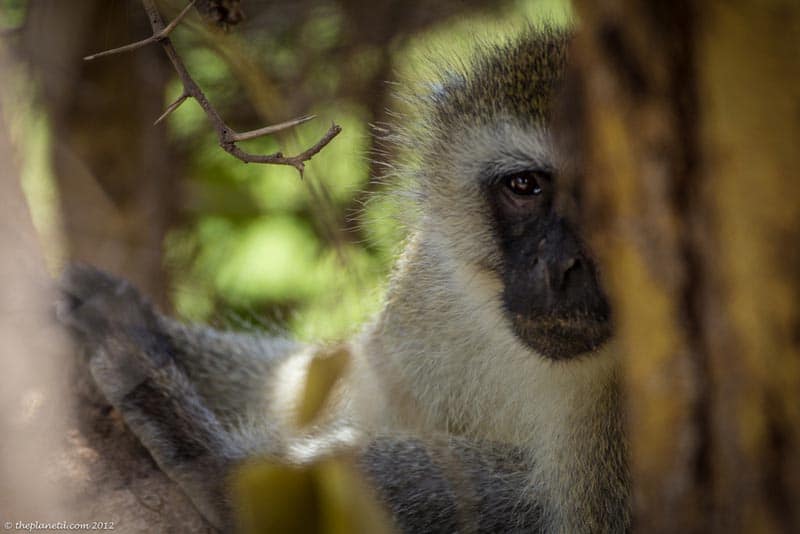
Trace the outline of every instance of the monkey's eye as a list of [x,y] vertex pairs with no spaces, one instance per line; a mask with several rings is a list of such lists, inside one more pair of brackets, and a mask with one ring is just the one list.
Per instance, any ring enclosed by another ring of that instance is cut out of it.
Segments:
[[514,194],[520,196],[530,196],[542,194],[542,189],[534,173],[528,172],[519,173],[513,174],[505,178],[505,186]]

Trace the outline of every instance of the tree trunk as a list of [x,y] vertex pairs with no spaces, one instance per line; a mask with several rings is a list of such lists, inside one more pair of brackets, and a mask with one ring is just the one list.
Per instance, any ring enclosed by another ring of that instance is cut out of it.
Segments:
[[[168,479],[94,386],[84,359],[74,351],[58,326],[51,322],[56,296],[19,188],[17,173],[5,165],[10,157],[0,157],[2,199],[5,209],[0,210],[0,261],[4,293],[0,306],[0,361],[7,360],[7,383],[0,406],[0,427],[4,434],[0,511],[4,521],[38,521],[97,522],[121,532],[211,532],[210,527],[175,483]],[[151,126],[160,113],[168,72],[158,46],[85,64],[81,56],[145,37],[150,29],[138,3],[127,5],[131,18],[142,21],[133,32],[122,2],[93,1],[65,2],[32,0],[25,28],[25,54],[39,81],[51,122],[54,171],[59,190],[69,258],[98,265],[130,279],[163,304],[166,300],[161,250],[163,238],[175,208],[172,172],[176,165],[163,129]],[[10,419],[20,413],[19,403],[31,397],[41,404],[26,428]],[[9,311],[6,300],[25,302],[26,306]],[[6,149],[0,136],[0,154]]]
[[573,46],[577,62],[577,89],[582,95],[584,174],[577,177],[577,193],[615,305],[615,318],[624,352],[636,530],[640,532],[800,532],[800,147],[800,4],[792,0],[710,2],[609,0],[578,3],[583,28]]
[[99,266],[133,281],[164,308],[168,305],[165,274],[162,263],[162,247],[164,236],[176,213],[176,175],[181,167],[167,139],[165,126],[153,126],[153,122],[163,111],[165,86],[171,73],[161,49],[156,46],[86,62],[83,56],[144,38],[152,33],[139,1],[108,2],[101,0],[66,2],[51,0],[34,0],[29,5],[25,33],[25,53],[41,84],[41,93],[51,121],[53,169],[58,186],[69,259]]
[[[8,101],[4,85],[0,84],[0,288],[0,368],[3,374],[3,386],[0,390],[0,516],[4,530],[12,530],[18,520],[53,520],[62,518],[61,493],[59,487],[47,481],[48,467],[59,454],[58,437],[63,433],[64,405],[66,386],[63,376],[64,337],[47,316],[55,296],[49,291],[48,276],[32,222],[20,186],[15,154],[12,149],[5,121]],[[0,79],[8,79],[11,72],[6,51],[0,42]]]

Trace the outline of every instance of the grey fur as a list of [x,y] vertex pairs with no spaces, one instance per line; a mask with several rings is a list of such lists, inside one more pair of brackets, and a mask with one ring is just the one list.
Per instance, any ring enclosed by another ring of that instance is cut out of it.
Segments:
[[375,484],[401,530],[405,532],[541,532],[542,513],[535,500],[525,493],[527,473],[531,466],[525,464],[525,455],[511,447],[488,443],[477,443],[461,438],[452,437],[438,442],[430,440],[387,438],[373,440],[365,449],[359,461],[365,473]]
[[393,275],[383,311],[348,346],[354,361],[324,423],[310,436],[295,433],[281,418],[290,410],[306,364],[316,349],[288,341],[182,325],[160,315],[126,283],[89,268],[73,268],[65,274],[63,285],[68,300],[61,316],[84,341],[95,381],[167,474],[177,481],[211,522],[222,529],[230,528],[231,514],[224,486],[225,474],[240,460],[259,453],[300,462],[342,445],[360,450],[360,463],[402,530],[410,532],[534,532],[570,534],[627,532],[629,486],[619,401],[617,360],[612,342],[592,353],[557,362],[544,357],[516,338],[501,301],[503,260],[479,180],[487,168],[502,171],[532,166],[561,167],[548,130],[550,100],[564,69],[566,36],[546,31],[524,35],[511,45],[481,51],[471,68],[448,76],[432,97],[419,99],[419,129],[409,128],[400,138],[414,153],[398,171],[409,183],[416,214],[410,239]]

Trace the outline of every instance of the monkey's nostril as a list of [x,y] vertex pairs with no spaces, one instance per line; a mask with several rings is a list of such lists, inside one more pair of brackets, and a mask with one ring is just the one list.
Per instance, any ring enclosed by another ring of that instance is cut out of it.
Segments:
[[581,259],[577,257],[571,257],[564,261],[561,266],[560,289],[564,289],[568,288],[581,271],[583,266],[583,263]]

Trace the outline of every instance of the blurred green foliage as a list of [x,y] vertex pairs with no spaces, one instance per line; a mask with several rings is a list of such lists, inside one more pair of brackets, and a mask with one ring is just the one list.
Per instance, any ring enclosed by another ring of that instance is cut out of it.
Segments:
[[346,457],[334,457],[310,464],[297,466],[263,460],[251,462],[240,468],[234,480],[234,494],[241,530],[247,534],[267,533],[326,534],[390,534],[393,530],[390,522],[370,490],[361,479],[360,473]]
[[[338,85],[373,74],[379,52],[369,47],[360,50],[352,64],[345,66],[310,60],[341,44],[343,20],[334,3],[321,5],[305,23],[300,33],[303,51],[273,35],[261,35],[246,44],[262,54],[258,64],[278,78],[294,78],[302,67],[308,70],[295,90],[312,96],[318,119],[279,139],[252,141],[251,150],[294,152],[312,144],[332,119],[343,126],[343,133],[309,164],[304,181],[290,168],[239,164],[214,146],[214,138],[197,104],[185,104],[169,120],[171,134],[188,152],[185,190],[186,222],[170,234],[165,245],[165,257],[174,279],[173,301],[178,314],[193,320],[213,320],[231,326],[268,324],[304,338],[337,339],[352,332],[377,309],[384,283],[404,234],[385,197],[379,197],[360,210],[360,229],[355,239],[339,231],[353,203],[364,200],[358,195],[370,180],[371,117],[359,102],[337,100]],[[405,85],[414,86],[421,81],[431,56],[467,55],[476,33],[488,40],[499,40],[541,20],[563,25],[570,16],[564,0],[515,1],[493,18],[451,20],[405,42],[390,45],[391,63]],[[189,69],[222,111],[241,98],[241,92],[231,84],[236,72],[215,50],[194,44],[181,46]],[[176,82],[165,99],[166,103],[181,92]],[[192,41],[186,30],[177,38]]]
[[0,31],[15,29],[21,26],[25,18],[26,0],[0,0]]
[[[226,328],[263,328],[307,339],[339,340],[353,332],[377,310],[387,276],[406,235],[389,195],[364,195],[363,190],[381,193],[380,166],[370,164],[377,148],[370,124],[387,120],[386,108],[409,116],[406,104],[390,97],[397,79],[404,90],[422,90],[439,75],[429,66],[446,63],[448,58],[466,57],[476,41],[498,42],[540,22],[563,25],[571,18],[567,0],[512,0],[496,3],[501,7],[450,17],[413,33],[382,42],[373,38],[353,39],[344,2],[318,0],[297,24],[283,23],[266,9],[261,18],[223,35],[189,17],[172,36],[191,74],[230,125],[244,131],[313,112],[318,118],[276,138],[257,139],[243,144],[248,151],[296,153],[313,144],[334,120],[344,131],[309,163],[303,179],[290,167],[241,164],[216,146],[216,138],[198,104],[189,100],[166,120],[179,186],[175,201],[178,219],[164,241],[163,258],[171,282],[170,299],[177,314],[187,320],[210,322]],[[46,160],[53,147],[40,111],[27,111],[23,162],[23,180],[40,233],[52,242],[58,234],[56,190]],[[0,29],[24,25],[25,0],[0,0]],[[164,99],[165,106],[182,93],[177,78],[168,85]],[[61,257],[60,247],[48,245],[50,256]],[[176,13],[184,2],[175,0],[171,6]]]

